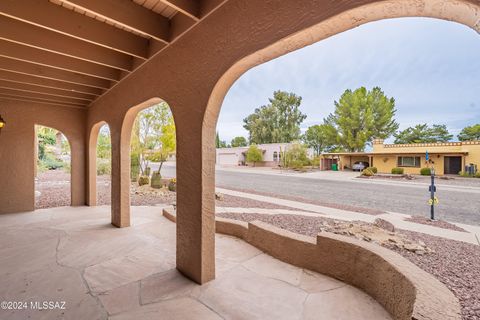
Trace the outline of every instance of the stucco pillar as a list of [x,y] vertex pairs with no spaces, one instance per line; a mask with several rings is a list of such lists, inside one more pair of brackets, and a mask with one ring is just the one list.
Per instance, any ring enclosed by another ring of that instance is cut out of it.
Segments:
[[177,132],[177,239],[176,265],[179,271],[197,283],[202,284],[215,278],[215,233],[214,192],[215,184],[214,180],[215,154],[213,139],[211,139],[211,145],[202,138],[202,122],[197,120],[194,124],[191,116],[186,119],[179,118],[176,124]]
[[71,187],[71,206],[81,206],[85,205],[85,160],[84,151],[85,149],[83,140],[73,140],[73,138],[70,142],[71,154],[71,179],[70,183]]
[[110,127],[111,131],[112,157],[111,167],[112,165],[111,179],[111,223],[117,227],[130,227],[130,163],[129,151],[130,141],[129,140],[125,141],[121,140],[120,128]]

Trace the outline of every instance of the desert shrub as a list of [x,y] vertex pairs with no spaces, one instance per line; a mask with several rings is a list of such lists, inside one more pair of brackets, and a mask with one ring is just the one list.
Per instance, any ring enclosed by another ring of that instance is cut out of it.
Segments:
[[263,161],[263,151],[259,149],[256,145],[255,146],[254,144],[250,146],[246,153],[246,161],[248,162],[252,162],[253,164],[254,167],[256,163],[257,162]]
[[480,178],[480,171],[478,171],[475,176],[476,178]]
[[368,169],[374,173],[374,174],[378,173],[378,171],[376,167],[368,167],[365,169]]
[[363,176],[368,176],[366,177],[374,176],[374,174],[373,170],[369,169],[371,168],[367,168],[363,170],[362,173]]
[[62,169],[67,173],[71,173],[71,165],[68,161],[67,163],[64,163],[64,165]]
[[52,156],[48,154],[46,154],[44,158],[39,161],[40,165],[39,166],[44,168],[47,170],[54,170],[59,169],[64,167],[65,163],[61,161],[56,159]]
[[425,168],[421,168],[420,173],[422,175],[426,176],[430,176],[431,174],[431,169],[427,167]]
[[297,142],[298,143],[293,143],[288,149],[285,156],[286,158],[286,166],[292,168],[296,169],[300,169],[311,164],[311,162],[307,154],[307,149],[304,145]]
[[404,174],[404,169],[402,168],[394,167],[396,168],[392,168],[391,173],[394,174]]
[[139,186],[148,185],[150,182],[150,180],[148,176],[140,176],[138,180],[138,182]]
[[110,175],[111,173],[111,163],[109,159],[107,159],[97,158],[97,175]]
[[177,182],[176,178],[172,178],[172,180],[171,178],[168,184],[168,188],[170,191],[174,191],[175,193],[176,189],[176,186]]
[[37,162],[37,169],[39,173],[45,172],[49,170],[45,165],[43,161],[39,160]]
[[312,166],[317,167],[321,166],[320,165],[320,156],[315,156],[312,160]]
[[472,177],[472,175],[465,171],[460,171],[459,174],[460,176],[465,177]]

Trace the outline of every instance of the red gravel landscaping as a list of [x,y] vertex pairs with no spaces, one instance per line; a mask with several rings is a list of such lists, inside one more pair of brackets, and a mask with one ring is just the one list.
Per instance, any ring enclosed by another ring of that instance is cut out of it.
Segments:
[[[405,235],[410,239],[417,241],[423,241],[429,248],[433,249],[434,253],[419,255],[410,251],[387,247],[400,254],[425,271],[433,275],[450,289],[460,301],[462,309],[462,320],[480,320],[480,246],[436,237],[410,231],[398,230],[400,234]],[[259,220],[296,233],[314,237],[319,233],[325,222],[332,223],[333,219],[292,215],[269,215],[249,213],[220,213],[216,216],[244,221]]]
[[[60,170],[51,170],[45,172],[39,173],[36,185],[36,190],[42,193],[36,200],[36,209],[64,206],[70,206],[70,174]],[[147,186],[139,187],[136,183],[132,183],[131,194],[131,205],[138,206],[167,204],[169,205],[175,203],[176,199],[176,193],[163,189],[152,189]],[[217,200],[217,206],[226,207],[258,208],[271,209],[293,209],[288,207],[249,199],[222,194],[220,200]],[[111,205],[111,184],[109,176],[104,175],[102,176],[97,176],[97,205]]]
[[467,232],[464,229],[448,222],[441,220],[431,220],[421,216],[413,216],[404,220],[408,221],[426,225],[430,225],[436,227],[446,229],[463,232]]

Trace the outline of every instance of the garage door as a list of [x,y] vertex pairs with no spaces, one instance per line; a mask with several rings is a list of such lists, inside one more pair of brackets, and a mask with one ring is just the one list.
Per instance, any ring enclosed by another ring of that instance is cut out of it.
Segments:
[[217,164],[224,165],[238,165],[238,156],[234,153],[219,153],[218,155]]

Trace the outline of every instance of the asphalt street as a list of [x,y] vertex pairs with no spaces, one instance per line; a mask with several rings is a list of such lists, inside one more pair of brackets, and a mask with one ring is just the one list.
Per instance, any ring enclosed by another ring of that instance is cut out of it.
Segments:
[[[329,203],[343,204],[365,208],[372,208],[381,210],[429,217],[430,212],[428,187],[422,187],[405,184],[401,186],[375,183],[368,181],[363,182],[339,181],[303,178],[299,176],[271,175],[241,172],[217,170],[216,175],[216,186],[227,188],[253,190],[283,196],[292,196]],[[436,206],[436,217],[440,219],[474,225],[480,225],[480,193],[463,189],[458,191],[453,187],[442,189],[442,185],[437,185],[437,194],[440,203]],[[175,167],[167,166],[162,169],[163,176],[174,176]]]

